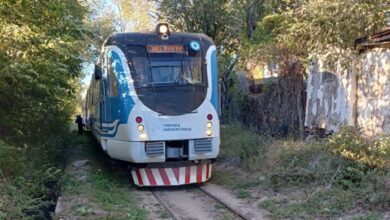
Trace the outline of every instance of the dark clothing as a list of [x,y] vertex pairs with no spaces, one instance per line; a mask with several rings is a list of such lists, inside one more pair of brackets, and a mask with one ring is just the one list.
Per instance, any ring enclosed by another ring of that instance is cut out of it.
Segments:
[[79,135],[82,135],[83,133],[83,121],[81,116],[79,114],[76,118],[75,123],[77,123],[78,127],[78,131]]

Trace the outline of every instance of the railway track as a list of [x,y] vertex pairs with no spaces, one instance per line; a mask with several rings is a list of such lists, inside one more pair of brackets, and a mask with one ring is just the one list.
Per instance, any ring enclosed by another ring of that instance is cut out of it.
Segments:
[[190,219],[223,219],[227,217],[230,219],[239,219],[250,220],[245,215],[235,208],[221,200],[216,196],[198,186],[191,186],[180,187],[179,189],[163,188],[154,188],[149,190],[164,209],[165,209],[167,213],[173,220]]
[[225,207],[236,215],[240,217],[242,219],[247,220],[251,220],[244,215],[244,214],[239,211],[234,207],[224,202],[218,198],[214,195],[198,186],[197,187],[198,189],[204,193],[211,197],[215,200],[219,202],[219,203],[224,205]]

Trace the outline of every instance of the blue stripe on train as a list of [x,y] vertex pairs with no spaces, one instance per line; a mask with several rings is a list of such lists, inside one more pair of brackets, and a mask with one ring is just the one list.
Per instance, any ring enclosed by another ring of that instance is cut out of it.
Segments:
[[218,114],[220,114],[219,103],[218,92],[218,73],[217,56],[217,52],[215,51],[213,51],[211,55],[211,69],[212,91],[211,100],[210,100],[212,104],[216,110]]
[[127,124],[129,115],[131,111],[134,106],[134,102],[131,97],[129,88],[125,73],[124,72],[124,68],[120,56],[116,52],[112,51],[108,54],[113,61],[112,67],[114,71],[117,85],[118,85],[118,95],[114,97],[108,97],[106,93],[106,100],[108,100],[110,108],[110,120],[103,120],[103,123],[113,123],[115,120],[120,119],[116,127],[115,125],[115,130],[113,134],[103,134],[100,132],[101,136],[106,137],[113,137],[116,135],[118,128],[120,124]]

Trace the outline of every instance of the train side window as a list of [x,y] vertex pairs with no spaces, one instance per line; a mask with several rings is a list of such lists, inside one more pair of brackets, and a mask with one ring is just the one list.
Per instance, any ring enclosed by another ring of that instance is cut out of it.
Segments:
[[192,80],[192,84],[201,84],[202,82],[202,70],[201,59],[199,58],[194,58],[193,60],[192,58],[191,64]]
[[115,68],[116,70],[116,65],[118,65],[115,60],[110,57],[108,59],[108,78],[107,76],[108,84],[108,96],[110,97],[114,97],[118,95],[119,94],[118,83],[116,77]]
[[[149,72],[147,64],[147,60],[144,58],[135,58],[135,56],[132,60],[132,62],[129,62],[129,66],[131,69],[133,74],[131,75],[134,77],[135,81],[135,86],[137,87],[141,87],[145,86],[151,81],[150,79]],[[133,72],[137,71],[136,72],[136,73]]]

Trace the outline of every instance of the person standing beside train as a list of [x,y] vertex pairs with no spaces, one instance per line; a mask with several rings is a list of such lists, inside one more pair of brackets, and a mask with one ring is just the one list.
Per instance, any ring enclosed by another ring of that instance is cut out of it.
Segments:
[[84,127],[83,122],[81,115],[77,115],[76,118],[75,123],[77,123],[78,127],[78,134],[81,135],[83,134],[83,125]]

